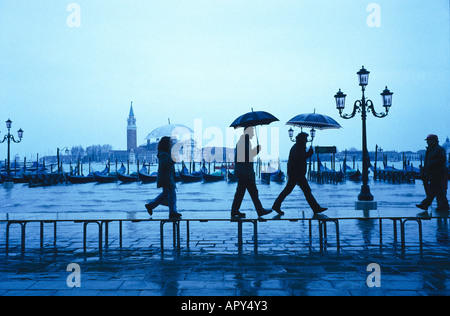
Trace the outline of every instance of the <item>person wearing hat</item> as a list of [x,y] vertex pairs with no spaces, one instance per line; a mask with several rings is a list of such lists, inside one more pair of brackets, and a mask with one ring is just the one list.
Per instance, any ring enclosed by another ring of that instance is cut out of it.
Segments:
[[433,134],[429,134],[426,139],[425,139],[428,145],[426,152],[424,164],[423,168],[421,170],[423,183],[425,188],[426,198],[420,203],[415,206],[426,211],[432,203],[432,202],[436,197],[437,205],[436,211],[449,211],[449,207],[448,200],[446,196],[447,192],[447,181],[448,173],[446,165],[446,154],[445,149],[438,144],[438,136]]
[[311,146],[307,153],[306,150],[306,146],[308,134],[301,131],[296,137],[296,142],[291,148],[287,165],[287,169],[288,181],[286,186],[276,199],[272,207],[273,210],[282,215],[285,213],[281,211],[281,205],[284,200],[292,191],[297,184],[299,185],[302,190],[309,205],[315,214],[328,210],[320,206],[312,194],[311,189],[306,179],[307,159],[313,155],[313,150]]

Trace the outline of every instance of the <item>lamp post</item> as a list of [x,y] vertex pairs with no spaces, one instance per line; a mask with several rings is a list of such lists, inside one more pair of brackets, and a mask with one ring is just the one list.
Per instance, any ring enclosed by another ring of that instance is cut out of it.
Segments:
[[62,163],[60,163],[60,155],[60,151],[64,151],[67,156],[69,154],[69,150],[68,147],[65,147],[61,149],[58,146],[57,148],[57,166],[58,164],[57,172],[62,172],[62,168],[61,168],[60,164],[62,165]]
[[[341,117],[345,119],[353,118],[357,112],[361,112],[362,122],[362,143],[363,159],[362,182],[361,191],[358,197],[358,201],[366,202],[370,202],[374,200],[374,198],[370,191],[368,183],[368,171],[370,162],[367,147],[366,122],[367,112],[371,112],[376,118],[382,118],[388,115],[388,112],[392,104],[392,97],[393,93],[386,88],[381,94],[382,98],[383,106],[385,109],[385,113],[377,113],[371,100],[365,98],[365,87],[368,85],[369,73],[363,66],[357,73],[362,92],[362,99],[355,101],[352,112],[351,114],[342,114],[345,107],[345,99],[346,95],[339,89],[335,96],[336,103],[336,107],[338,110]],[[362,203],[363,207],[367,207],[369,203]],[[357,203],[357,209],[359,209]]]
[[[294,137],[294,131],[291,126],[291,128],[288,131],[289,137],[292,142],[296,142],[296,139]],[[316,130],[313,127],[310,131],[310,133],[311,139],[307,141],[310,142],[312,147],[312,143],[314,139]]]
[[5,181],[5,183],[12,182],[11,176],[10,161],[10,146],[11,140],[15,143],[20,143],[23,137],[23,130],[19,129],[17,133],[18,133],[19,141],[15,140],[14,136],[10,133],[12,122],[9,118],[6,122],[6,126],[8,130],[8,132],[0,143],[4,143],[7,139],[7,146],[8,144],[7,151],[7,177]]

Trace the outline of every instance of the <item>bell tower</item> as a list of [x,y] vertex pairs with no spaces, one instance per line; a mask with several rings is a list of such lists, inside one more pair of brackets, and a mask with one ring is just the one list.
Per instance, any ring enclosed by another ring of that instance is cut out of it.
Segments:
[[128,119],[127,120],[127,151],[135,150],[134,149],[138,147],[137,146],[137,132],[136,121],[133,110],[132,101],[131,103],[130,110]]

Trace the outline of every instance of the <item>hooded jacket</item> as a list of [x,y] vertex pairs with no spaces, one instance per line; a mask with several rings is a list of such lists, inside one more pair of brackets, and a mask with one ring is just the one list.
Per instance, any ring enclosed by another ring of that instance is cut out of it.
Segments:
[[175,182],[175,170],[174,166],[175,162],[172,159],[171,154],[164,152],[160,152],[157,154],[158,160],[159,158],[158,164],[157,187],[160,188],[172,189],[176,187]]

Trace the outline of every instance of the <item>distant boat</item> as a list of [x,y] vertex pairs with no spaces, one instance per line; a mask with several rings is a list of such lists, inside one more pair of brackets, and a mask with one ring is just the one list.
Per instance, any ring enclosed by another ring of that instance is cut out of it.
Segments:
[[352,169],[347,171],[347,175],[346,175],[349,180],[354,181],[360,181],[362,177],[361,171],[357,170],[356,171]]
[[26,183],[26,181],[24,177],[24,174],[26,171],[24,167],[22,168],[16,172],[14,176],[12,176],[12,181],[17,184],[18,183]]
[[75,184],[80,184],[93,182],[95,181],[93,173],[90,173],[86,176],[82,175],[66,174],[65,176],[68,182]]
[[225,174],[221,171],[214,172],[209,174],[202,171],[202,175],[204,182],[211,182],[224,181],[225,179]]
[[139,175],[135,172],[131,173],[133,174],[118,173],[118,180],[122,182],[123,183],[129,183],[136,182],[140,181]]
[[154,172],[150,174],[149,175],[147,167],[145,165],[139,170],[139,174],[138,176],[140,181],[141,181],[144,183],[153,183],[157,181],[157,174],[158,173]]
[[65,174],[61,172],[56,172],[50,173],[44,172],[46,173],[40,173],[33,175],[28,185],[30,188],[35,187],[39,187],[57,185],[63,183],[67,183],[67,181],[65,177]]
[[198,182],[202,181],[202,173],[199,171],[191,173],[188,174],[182,173],[179,174],[182,182],[185,183],[189,183]]
[[182,163],[182,172],[179,173],[180,178],[183,183],[188,183],[199,182],[203,180],[202,173],[202,172],[206,173],[206,169],[203,162],[203,168],[202,166],[201,171],[195,171],[191,173],[188,173],[188,170],[183,161]]
[[346,175],[346,178],[352,181],[360,181],[362,176],[361,172],[358,170],[353,169],[349,166],[346,164],[344,164],[344,171]]
[[99,172],[94,172],[94,178],[96,182],[101,183],[109,183],[116,182],[118,174],[122,174],[125,173],[126,169],[124,165],[122,163],[122,165],[117,172],[109,173],[108,172],[109,168],[107,166],[103,171]]
[[270,181],[272,182],[281,183],[285,181],[285,174],[280,170],[278,170],[270,174]]
[[25,170],[23,173],[23,175],[24,179],[26,183],[30,183],[35,176],[42,174],[46,174],[48,170],[47,169],[46,167],[42,165],[38,169],[34,169],[34,171],[31,171],[28,167],[26,172]]

